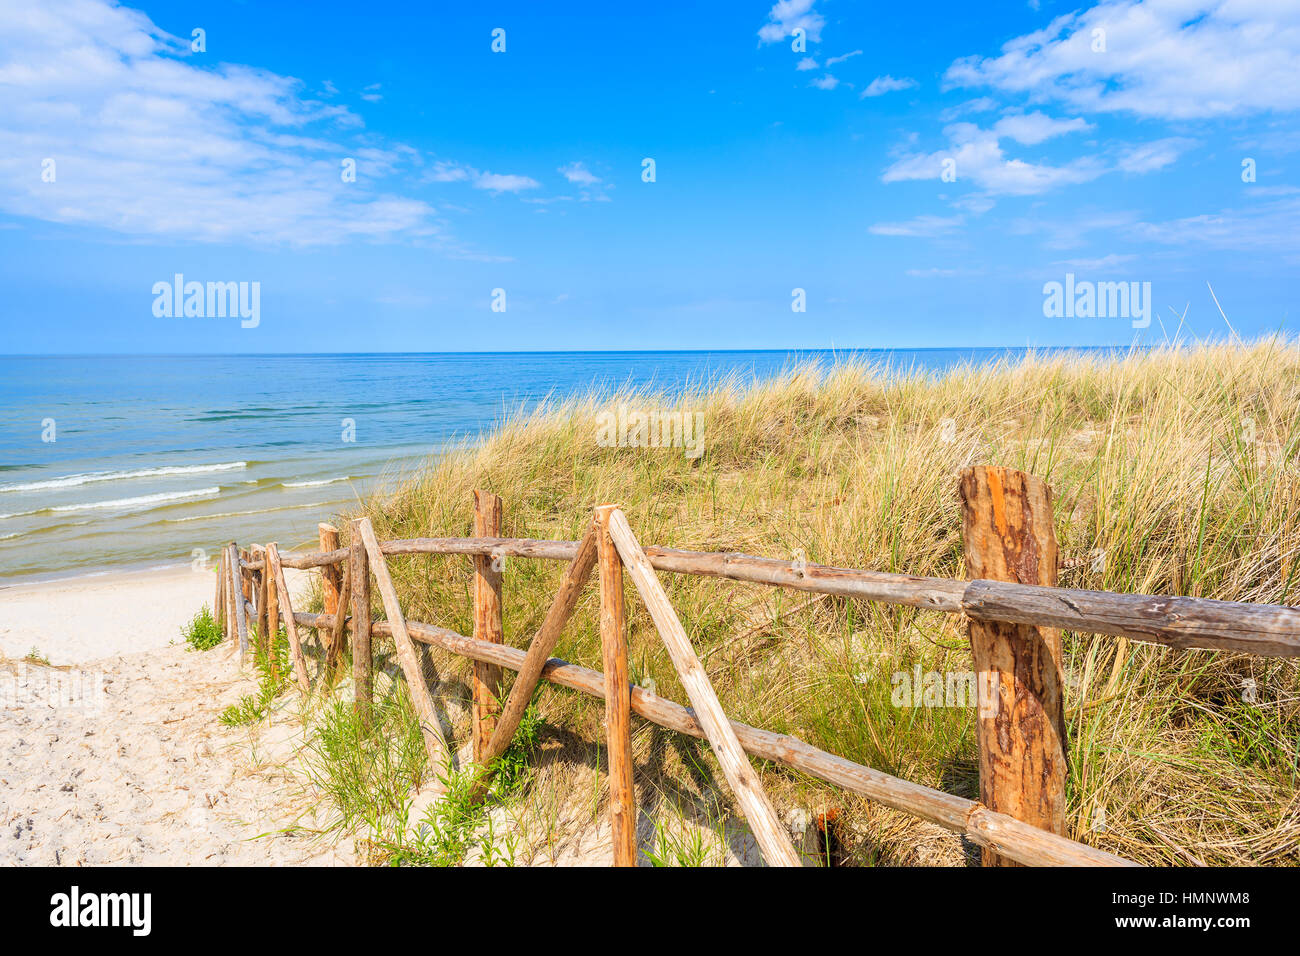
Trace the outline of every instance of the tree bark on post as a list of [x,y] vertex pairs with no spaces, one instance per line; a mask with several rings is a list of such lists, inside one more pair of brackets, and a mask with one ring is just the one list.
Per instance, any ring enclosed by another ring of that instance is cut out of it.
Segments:
[[[341,606],[342,574],[340,567],[333,564],[321,565],[322,594],[324,614],[337,615]],[[342,648],[335,647],[337,628],[331,628],[329,632],[317,631],[318,638],[325,648],[325,662],[327,672],[335,666]],[[338,528],[323,522],[318,525],[319,544],[321,552],[331,552],[340,548]]]
[[[504,642],[502,614],[501,570],[494,567],[495,559],[490,555],[475,555],[473,587],[474,635],[477,639],[499,644]],[[501,707],[500,698],[502,674],[498,666],[476,661],[473,665],[472,680],[472,736],[474,761],[480,763],[489,746]],[[498,495],[476,489],[473,493],[474,503],[474,536],[479,537],[496,537],[500,535],[502,519],[502,502]]]
[[253,571],[253,586],[256,593],[256,611],[257,645],[259,650],[266,654],[269,646],[269,612],[267,594],[266,554],[264,546],[253,545],[250,551],[253,560],[260,560],[263,568]]
[[[969,620],[969,638],[981,697],[977,723],[981,803],[991,809],[1053,833],[1064,835],[1066,762],[1061,637],[1060,630],[1007,622]],[[1054,586],[1057,582],[1058,556],[1050,488],[1040,479],[1014,470],[987,465],[964,469],[960,480],[966,572],[971,579]],[[1018,865],[985,847],[982,858],[985,866]]]
[[243,571],[240,561],[240,553],[236,543],[232,541],[227,548],[229,575],[229,598],[234,612],[235,630],[239,648],[241,666],[245,659],[248,646],[247,624],[245,613],[243,581]]
[[253,599],[252,590],[252,570],[245,568],[245,564],[252,559],[248,549],[239,549],[239,555],[241,562],[240,580],[241,586],[241,592],[244,600],[251,603]]
[[610,516],[616,505],[604,505],[596,508],[600,596],[600,628],[603,657],[605,700],[605,716],[610,788],[610,819],[614,867],[633,867],[637,865],[636,812],[630,732],[630,689],[626,646],[622,563],[609,530]]
[[274,681],[278,676],[278,633],[280,625],[280,608],[277,585],[272,571],[268,545],[263,552],[263,592],[266,609],[266,648],[268,673]]
[[369,721],[372,694],[372,673],[371,608],[370,576],[368,559],[360,530],[360,519],[353,519],[350,528],[350,550],[349,554],[353,619],[353,639],[352,644],[353,662],[354,710],[363,721]]
[[225,573],[226,549],[222,548],[216,562],[216,571],[217,577],[212,610],[214,619],[223,632],[223,637],[228,634],[225,593]]

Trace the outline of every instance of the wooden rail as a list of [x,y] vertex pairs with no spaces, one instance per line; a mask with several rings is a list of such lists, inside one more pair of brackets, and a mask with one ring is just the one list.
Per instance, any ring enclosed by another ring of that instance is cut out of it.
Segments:
[[[961,487],[969,582],[858,570],[732,554],[640,546],[620,509],[601,505],[582,541],[522,539],[485,535],[379,541],[366,518],[351,522],[349,547],[338,547],[338,532],[323,524],[320,551],[281,556],[273,543],[240,554],[233,543],[222,550],[215,612],[232,642],[248,639],[244,619],[257,621],[259,635],[272,634],[281,613],[289,631],[298,683],[307,690],[296,626],[315,630],[324,646],[328,676],[351,637],[356,707],[367,715],[372,685],[371,637],[393,638],[432,762],[445,762],[448,752],[413,642],[435,646],[475,662],[473,747],[483,792],[494,761],[505,751],[539,679],[604,699],[611,780],[611,819],[615,865],[634,864],[635,797],[626,713],[708,741],[769,865],[799,863],[746,754],[789,767],[958,832],[983,849],[986,865],[1133,865],[1127,860],[1064,838],[1065,751],[1059,629],[1122,636],[1184,648],[1226,649],[1268,656],[1300,656],[1300,609],[1191,598],[1093,592],[1054,587],[1057,561],[1049,488],[1036,478],[1006,469],[979,467],[963,473]],[[743,581],[966,615],[977,669],[994,676],[997,709],[978,724],[981,780],[979,803],[948,794],[845,760],[799,740],[731,721],[724,712],[656,575],[658,571]],[[463,555],[475,558],[474,638],[404,617],[386,565],[388,557],[420,554]],[[507,557],[562,561],[570,564],[549,612],[526,650],[508,645],[500,631],[500,561]],[[627,682],[622,573],[625,569],[645,602],[693,705],[690,709]],[[549,657],[599,562],[603,673]],[[316,615],[292,610],[281,567],[323,569],[326,611]],[[476,492],[476,533],[501,527],[500,499]],[[388,620],[371,621],[371,575],[378,583]],[[505,703],[498,701],[500,668],[519,672]]]
[[[1230,650],[1272,657],[1300,657],[1300,608],[1177,596],[1137,595],[1042,586],[990,580],[963,581],[867,571],[757,557],[731,552],[698,552],[648,546],[643,549],[655,570],[766,584],[798,590],[957,613],[978,621],[1005,621],[1115,636],[1186,649]],[[508,538],[419,538],[380,542],[383,554],[498,555],[571,562],[579,542]],[[282,555],[282,565],[303,570],[334,564],[346,559],[347,550]]]

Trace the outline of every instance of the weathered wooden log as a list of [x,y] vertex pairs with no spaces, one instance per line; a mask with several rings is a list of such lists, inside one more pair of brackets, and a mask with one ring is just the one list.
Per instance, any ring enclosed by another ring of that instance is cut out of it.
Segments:
[[266,608],[266,656],[268,673],[272,680],[278,680],[278,646],[280,623],[280,606],[278,598],[278,588],[268,555],[269,545],[263,548],[263,590]]
[[[898,810],[907,812],[956,832],[967,834],[973,842],[1028,865],[1136,866],[1131,861],[1039,829],[990,810],[973,801],[892,776],[818,749],[800,739],[730,721],[731,727],[747,753],[780,763]],[[522,668],[528,655],[522,649],[480,641],[434,625],[409,620],[406,625],[412,639],[471,659],[486,660],[517,671]],[[693,710],[633,685],[630,689],[632,712],[657,725],[698,738],[706,738]],[[604,675],[599,672],[553,658],[544,663],[541,678],[602,700],[605,693]],[[294,615],[304,626],[323,626],[320,615],[301,613]],[[388,622],[374,623],[375,634],[391,634]]]
[[265,654],[269,652],[270,644],[270,613],[268,605],[268,576],[265,569],[265,550],[264,546],[254,544],[250,550],[250,566],[256,561],[257,567],[252,570],[257,608],[256,620],[258,648]]
[[[334,564],[320,565],[323,608],[327,614],[336,614],[340,603],[340,593],[342,589],[342,572],[339,566],[347,562],[341,561]],[[321,522],[318,526],[318,536],[321,552],[331,552],[339,549],[339,530],[329,523]],[[331,666],[331,660],[337,660],[338,652],[332,643],[333,633],[317,631],[318,636],[325,648],[326,668]]]
[[406,678],[413,706],[419,721],[429,759],[433,768],[441,769],[448,757],[447,745],[442,733],[433,701],[427,685],[419,657],[405,625],[403,613],[383,555],[380,549],[369,518],[362,518],[355,525],[367,554],[388,620],[400,663]]
[[1080,632],[1113,635],[1185,649],[1222,649],[1270,657],[1300,657],[1300,608],[1173,596],[1155,596],[1041,587],[987,580],[973,580],[967,588],[962,604],[969,618],[982,621],[1002,620],[1018,624],[1035,624]]
[[348,560],[350,555],[350,548],[338,548],[328,552],[316,551],[281,555],[281,566],[301,570],[309,570],[313,568],[335,565]]
[[637,865],[636,810],[630,729],[630,692],[626,641],[622,563],[609,530],[610,516],[617,506],[605,505],[595,509],[600,589],[600,621],[605,697],[605,722],[610,792],[610,820],[614,867],[633,867]]
[[[1067,774],[1061,635],[1059,630],[1026,624],[971,619],[969,623],[969,638],[980,695],[976,721],[980,777],[980,802],[988,808],[1045,830],[1064,835]],[[979,466],[963,470],[960,481],[966,568],[971,577],[1046,586],[1055,586],[1059,569],[1050,488],[1042,480],[1019,471],[991,466]],[[986,867],[1015,863],[987,848],[982,855]]]
[[290,652],[291,663],[300,690],[304,693],[310,692],[310,682],[303,653],[295,616],[292,609],[291,597],[280,561],[277,545],[273,542],[266,545],[266,563],[276,591],[278,608],[282,608]]
[[330,624],[330,634],[326,658],[326,672],[330,680],[334,680],[346,643],[346,623],[348,619],[347,609],[351,599],[351,560],[342,562],[343,567],[338,608],[334,621]]
[[467,555],[494,554],[515,557],[570,561],[577,549],[578,541],[489,537],[467,538],[433,538],[395,539],[382,543],[382,550],[387,555],[418,554]]
[[214,619],[223,632],[223,636],[229,636],[229,629],[227,625],[226,602],[226,574],[225,570],[226,554],[226,549],[223,547],[216,559],[216,582],[214,592],[212,611]]
[[[716,577],[774,585],[809,591],[950,611],[958,611],[965,582],[840,568],[802,562],[776,560],[726,552],[696,552],[650,546],[643,550],[656,570]],[[530,558],[571,561],[578,542],[477,537],[473,538],[425,538],[392,540],[383,544],[384,554],[479,554],[494,553]]]
[[370,577],[368,556],[359,531],[360,519],[353,519],[350,526],[350,553],[349,557],[351,582],[353,682],[354,688],[354,711],[363,722],[369,722],[372,699],[373,671]]
[[241,566],[247,582],[246,599],[246,617],[249,633],[250,647],[255,651],[260,637],[260,603],[261,599],[259,577],[259,572],[248,565],[258,553],[256,544],[250,544],[247,550],[248,562],[241,557]]
[[[247,567],[247,563],[249,552],[247,549],[239,549],[240,569],[240,588],[242,600],[246,603],[252,602],[253,593],[252,591],[253,581],[253,573]],[[248,626],[252,626],[250,621]]]
[[[1016,584],[989,580],[959,581],[792,562],[725,552],[694,552],[647,545],[644,550],[655,570],[683,574],[694,574],[956,613],[963,612],[977,620],[1004,620],[1090,633],[1115,635],[1182,648],[1221,649],[1271,656],[1300,657],[1300,608],[1182,597],[1119,594]],[[418,538],[381,542],[384,554],[498,554],[538,559],[571,561],[579,542],[502,538]],[[285,567],[309,568],[343,559],[346,551],[281,557]]]
[[722,770],[768,864],[774,866],[797,866],[801,864],[777,815],[735,734],[706,673],[649,562],[621,511],[613,509],[609,516],[608,529],[628,573],[646,605],[665,645]]
[[563,629],[572,615],[597,559],[596,531],[593,524],[579,544],[540,628],[530,644],[519,671],[503,708],[493,735],[482,757],[482,762],[488,763],[500,757],[507,749],[540,679],[543,668]]
[[232,608],[239,648],[241,664],[247,654],[248,644],[248,634],[240,580],[238,548],[234,541],[227,546],[228,592],[228,599]]
[[[474,571],[472,600],[474,617],[474,635],[476,639],[497,643],[504,643],[502,612],[502,571],[494,566],[494,558],[486,554],[475,554],[473,558]],[[501,708],[500,700],[502,675],[499,667],[485,662],[475,661],[472,668],[471,682],[472,700],[472,749],[475,762],[481,763],[492,737]],[[499,496],[480,490],[474,490],[474,534],[479,537],[499,537],[502,521],[502,502]]]

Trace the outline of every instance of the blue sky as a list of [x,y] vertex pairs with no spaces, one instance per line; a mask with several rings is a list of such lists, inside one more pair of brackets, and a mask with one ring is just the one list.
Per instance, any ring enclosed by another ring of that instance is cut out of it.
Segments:
[[[420,4],[157,2],[125,7],[98,0],[50,0],[0,8],[0,352],[187,352],[856,347],[1125,343],[1173,335],[1226,335],[1207,282],[1241,336],[1294,328],[1300,244],[1300,69],[1300,5],[1290,0],[1203,0],[885,4],[829,0],[710,4]],[[1128,317],[1046,318],[1043,285],[1069,274],[1091,282],[1149,282],[1157,321],[1138,331]],[[154,316],[152,287],[179,272],[188,280],[259,282],[261,322]],[[506,312],[491,311],[493,289],[505,289]],[[792,312],[792,290],[805,289],[806,312]],[[343,160],[356,160],[356,182],[343,182]],[[655,160],[655,182],[642,181],[644,158]],[[496,28],[505,31],[505,53],[491,51]],[[194,28],[204,30],[205,50],[191,49]]]

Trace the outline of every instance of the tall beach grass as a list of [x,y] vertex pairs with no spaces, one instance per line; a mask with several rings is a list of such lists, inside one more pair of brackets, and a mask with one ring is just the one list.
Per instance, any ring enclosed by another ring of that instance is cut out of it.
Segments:
[[[956,476],[968,464],[997,463],[1039,475],[1052,486],[1066,586],[1274,603],[1300,602],[1300,346],[1277,340],[1104,355],[1037,356],[934,374],[847,363],[800,367],[759,384],[732,378],[668,396],[639,391],[595,393],[514,416],[484,438],[390,481],[361,506],[380,538],[471,535],[473,488],[502,495],[507,537],[579,538],[597,502],[618,503],[642,542],[951,578],[964,576]],[[1300,670],[1295,662],[1205,651],[1183,652],[1115,638],[1066,633],[1069,835],[1148,864],[1300,863]],[[961,620],[945,614],[686,576],[664,576],[667,591],[732,719],[791,734],[857,762],[968,797],[978,795],[973,709],[895,706],[893,674],[971,669]],[[937,828],[776,766],[760,768],[776,803],[791,813],[837,807],[843,854],[856,863],[963,862],[971,849]],[[643,807],[691,806],[720,841],[736,839],[724,821],[731,809],[707,747],[637,722],[638,793]],[[600,818],[601,704],[546,684],[538,693],[539,715],[554,740],[538,750],[553,775],[568,764],[592,824]],[[408,617],[472,633],[470,563],[453,557],[415,557],[389,562]],[[694,458],[672,447],[612,447],[599,441],[599,415],[618,406],[702,415],[704,453]],[[559,564],[510,559],[503,578],[506,641],[524,647],[540,624],[564,569]],[[646,612],[628,595],[632,678],[682,702],[686,698]],[[590,588],[554,653],[598,670],[601,658],[595,587]],[[443,687],[462,687],[469,663],[433,651]],[[663,845],[663,833],[647,837],[648,853]]]

